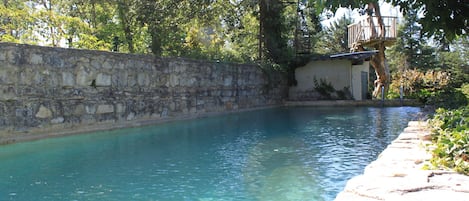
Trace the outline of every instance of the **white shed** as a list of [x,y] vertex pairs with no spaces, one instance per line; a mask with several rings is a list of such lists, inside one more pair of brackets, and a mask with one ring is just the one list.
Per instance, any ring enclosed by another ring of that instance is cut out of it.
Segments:
[[315,91],[315,81],[324,81],[331,84],[336,91],[347,90],[355,100],[362,100],[366,99],[368,91],[369,75],[369,58],[373,55],[377,53],[377,51],[365,51],[363,52],[346,53],[320,57],[311,59],[306,65],[295,69],[295,74],[296,86],[292,86],[289,91],[290,99],[295,100],[306,100],[319,99],[318,95]]

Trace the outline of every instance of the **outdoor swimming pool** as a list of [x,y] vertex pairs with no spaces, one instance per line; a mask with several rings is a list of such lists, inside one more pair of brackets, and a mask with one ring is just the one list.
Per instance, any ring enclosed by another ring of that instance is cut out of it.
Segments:
[[126,129],[58,138],[0,146],[0,200],[163,200],[200,201],[231,200],[235,201],[274,200],[333,200],[352,176],[360,174],[368,163],[376,159],[377,155],[400,133],[407,124],[421,110],[413,107],[385,108],[356,107],[327,107],[323,108],[305,107],[287,107],[246,112],[200,119],[182,121],[147,127]]

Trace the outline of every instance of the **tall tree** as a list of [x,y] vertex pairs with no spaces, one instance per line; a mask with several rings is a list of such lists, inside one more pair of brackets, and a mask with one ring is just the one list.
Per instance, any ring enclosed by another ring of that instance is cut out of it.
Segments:
[[321,32],[321,40],[316,44],[315,48],[317,53],[326,54],[336,53],[341,52],[349,52],[348,43],[348,30],[347,26],[352,24],[352,19],[348,16],[343,16],[343,17],[331,23],[332,24]]
[[390,63],[393,68],[401,70],[408,69],[419,69],[423,70],[435,68],[437,67],[436,62],[436,49],[426,44],[425,40],[429,40],[423,33],[421,25],[417,23],[418,19],[418,11],[412,11],[407,13],[405,17],[405,21],[403,25],[399,27],[397,35],[397,40],[395,44],[388,50],[389,54],[392,55]]
[[110,20],[114,17],[115,6],[114,6],[108,2],[98,2],[95,0],[57,0],[58,6],[62,9],[58,9],[58,11],[64,20],[63,29],[64,33],[64,37],[67,41],[68,47],[77,48],[107,50],[111,50],[112,36],[109,35],[116,32],[114,28],[113,31],[109,31],[109,28],[117,25]]
[[[184,51],[185,46],[186,30],[185,25],[190,26],[190,22],[194,19],[199,19],[199,23],[204,23],[213,17],[212,15],[215,7],[210,7],[217,2],[207,1],[196,1],[186,0],[182,1],[162,0],[138,0],[136,4],[138,16],[137,18],[140,23],[148,27],[148,32],[150,36],[150,48],[153,54],[165,56],[165,54],[176,55],[181,55]],[[215,14],[214,16],[219,16]]]
[[271,60],[275,63],[280,64],[285,64],[286,61],[285,54],[287,46],[287,42],[285,37],[283,34],[286,28],[284,20],[282,14],[284,10],[285,6],[278,0],[259,0],[259,12],[260,30],[261,38],[260,43],[265,46],[265,52],[267,59]]
[[2,4],[0,4],[0,41],[8,42],[29,43],[35,44],[36,39],[31,27],[34,26],[34,17],[31,15],[33,11],[32,5],[28,4],[27,0],[22,0],[10,1],[4,0]]
[[126,43],[128,50],[131,54],[135,52],[134,41],[134,33],[137,29],[135,25],[137,23],[136,12],[135,8],[133,8],[133,5],[135,5],[135,1],[131,0],[117,0],[117,15],[119,19],[121,27],[123,31],[124,35],[123,39],[124,43]]
[[436,63],[438,67],[445,71],[450,72],[451,76],[451,81],[450,83],[451,87],[458,88],[465,84],[469,83],[469,40],[469,36],[465,35],[466,36],[458,36],[448,45],[452,48],[444,49],[440,49],[436,51],[437,59]]
[[259,27],[258,14],[255,7],[252,2],[246,1],[238,1],[236,2],[231,2],[227,5],[225,5],[225,11],[227,11],[223,17],[223,21],[225,25],[225,29],[224,32],[227,38],[227,47],[234,60],[240,62],[249,62],[257,60],[259,55]]

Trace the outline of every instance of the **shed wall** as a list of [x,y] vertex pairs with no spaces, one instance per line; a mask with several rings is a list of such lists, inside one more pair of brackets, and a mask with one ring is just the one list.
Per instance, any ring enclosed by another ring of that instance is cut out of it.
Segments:
[[351,88],[351,60],[326,60],[324,61],[311,61],[306,65],[295,70],[295,78],[297,82],[297,85],[290,88],[290,95],[289,93],[291,99],[313,99],[318,98],[316,93],[314,94],[315,83],[314,82],[315,78],[318,82],[322,79],[329,83],[337,90],[342,90],[346,87]]

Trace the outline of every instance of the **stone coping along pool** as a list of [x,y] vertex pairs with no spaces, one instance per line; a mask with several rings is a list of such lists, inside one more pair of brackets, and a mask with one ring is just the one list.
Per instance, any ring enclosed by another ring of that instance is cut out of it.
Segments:
[[430,201],[439,201],[449,199],[452,201],[465,201],[469,200],[469,176],[458,174],[452,171],[444,170],[424,170],[423,167],[431,157],[431,154],[426,150],[426,146],[432,142],[426,140],[430,134],[427,123],[420,121],[410,121],[408,126],[379,156],[376,160],[372,162],[365,168],[364,173],[349,180],[344,190],[336,197],[335,201],[373,201],[384,200],[389,201],[393,200],[398,201],[417,201],[421,200]]

